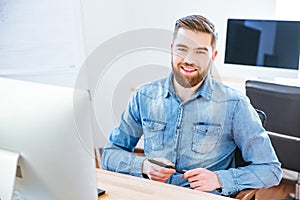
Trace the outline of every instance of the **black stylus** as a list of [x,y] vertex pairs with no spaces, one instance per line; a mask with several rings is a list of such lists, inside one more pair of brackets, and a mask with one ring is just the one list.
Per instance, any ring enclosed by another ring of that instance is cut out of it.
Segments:
[[167,168],[174,169],[176,170],[176,172],[183,174],[185,173],[185,171],[175,168],[174,166],[163,163],[154,159],[148,159],[149,161],[150,162],[159,166]]

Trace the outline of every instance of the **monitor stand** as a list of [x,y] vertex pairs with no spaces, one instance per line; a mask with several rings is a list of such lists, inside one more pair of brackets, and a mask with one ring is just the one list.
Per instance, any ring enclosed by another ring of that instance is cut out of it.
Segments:
[[15,180],[17,173],[17,168],[18,162],[20,155],[21,154],[5,150],[0,149],[0,178],[0,199],[12,199],[13,192],[14,188]]

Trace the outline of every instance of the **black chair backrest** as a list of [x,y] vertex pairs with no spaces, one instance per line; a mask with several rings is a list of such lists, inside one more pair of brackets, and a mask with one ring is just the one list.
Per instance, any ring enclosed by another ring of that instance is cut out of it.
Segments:
[[257,81],[252,81],[248,80],[246,83],[246,94],[250,99],[252,105],[256,108],[265,112],[268,118],[265,124],[266,130],[274,132],[281,133],[292,136],[300,137],[300,87],[296,87],[263,82]]
[[269,135],[273,146],[282,165],[282,167],[296,171],[300,171],[300,161],[299,157],[300,149],[300,87],[289,86],[249,80],[246,83],[246,94],[249,98],[253,106],[258,109],[263,111],[268,116],[264,127],[268,131],[279,133],[279,136],[271,134]]

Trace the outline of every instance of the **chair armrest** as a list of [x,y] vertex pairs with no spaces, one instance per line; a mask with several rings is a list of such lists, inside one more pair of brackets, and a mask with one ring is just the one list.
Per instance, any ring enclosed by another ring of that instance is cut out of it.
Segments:
[[298,137],[288,135],[284,134],[277,133],[269,131],[267,131],[268,135],[271,136],[279,138],[286,139],[298,142],[300,142],[300,138]]
[[247,190],[243,190],[239,192],[235,198],[241,200],[255,200],[255,196],[256,192],[260,189],[245,189]]

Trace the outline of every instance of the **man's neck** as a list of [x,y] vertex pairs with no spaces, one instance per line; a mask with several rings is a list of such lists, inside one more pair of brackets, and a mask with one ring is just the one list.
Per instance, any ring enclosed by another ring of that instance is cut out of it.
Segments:
[[175,79],[174,77],[173,79],[173,83],[175,91],[182,101],[184,102],[191,98],[196,92],[202,84],[203,82],[203,81],[199,83],[195,86],[190,88],[185,88],[180,85]]

